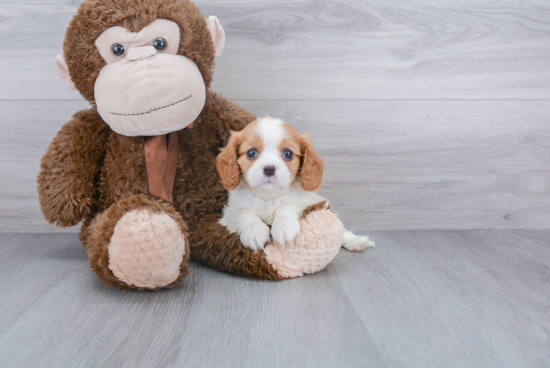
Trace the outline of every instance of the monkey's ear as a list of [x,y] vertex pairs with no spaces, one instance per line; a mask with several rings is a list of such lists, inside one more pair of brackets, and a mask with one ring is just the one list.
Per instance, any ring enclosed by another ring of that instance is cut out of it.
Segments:
[[212,40],[214,44],[215,52],[215,58],[221,56],[224,49],[225,43],[225,33],[220,23],[218,18],[215,16],[210,16],[207,20],[207,27],[210,32]]
[[76,90],[76,88],[71,78],[69,73],[67,64],[63,55],[58,55],[56,58],[55,63],[57,72],[60,77],[67,85],[70,89],[75,90]]

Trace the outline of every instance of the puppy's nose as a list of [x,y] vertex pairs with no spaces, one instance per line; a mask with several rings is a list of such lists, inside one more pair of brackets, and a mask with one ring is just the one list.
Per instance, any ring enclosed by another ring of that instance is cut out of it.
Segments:
[[132,61],[143,59],[156,55],[156,49],[152,46],[145,46],[141,47],[136,47],[132,48],[128,51],[127,58]]
[[273,166],[272,165],[264,167],[264,174],[269,177],[275,175],[276,168]]

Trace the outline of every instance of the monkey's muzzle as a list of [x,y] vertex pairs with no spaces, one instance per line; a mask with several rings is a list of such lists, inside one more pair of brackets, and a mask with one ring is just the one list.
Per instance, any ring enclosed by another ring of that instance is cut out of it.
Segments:
[[107,65],[102,69],[95,83],[95,96],[98,112],[106,123],[117,133],[127,136],[152,136],[165,134],[183,129],[195,121],[205,105],[206,89],[202,75],[194,62],[184,56],[178,55],[154,53],[147,47],[131,49],[127,58]]

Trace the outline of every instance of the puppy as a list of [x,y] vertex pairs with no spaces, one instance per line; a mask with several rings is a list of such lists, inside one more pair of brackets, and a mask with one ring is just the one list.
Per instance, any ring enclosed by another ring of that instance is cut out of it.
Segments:
[[[238,234],[244,246],[254,250],[262,249],[271,240],[283,245],[294,240],[300,230],[300,218],[304,209],[325,200],[314,192],[322,187],[322,178],[324,167],[323,161],[311,143],[308,135],[298,133],[292,126],[280,119],[271,117],[264,117],[253,122],[240,132],[233,132],[227,145],[217,158],[217,168],[224,186],[229,192],[229,199],[220,222],[232,233]],[[357,236],[345,230],[342,246],[351,251],[358,251],[375,246],[374,242],[366,236]]]

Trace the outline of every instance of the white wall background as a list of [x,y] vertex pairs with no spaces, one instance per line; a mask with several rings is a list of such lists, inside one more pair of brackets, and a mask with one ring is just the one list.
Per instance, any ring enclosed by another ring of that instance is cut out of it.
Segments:
[[[227,33],[226,51],[218,63],[213,89],[260,115],[267,114],[283,117],[302,131],[310,131],[326,165],[325,186],[320,192],[329,198],[349,228],[359,230],[414,229],[485,229],[548,228],[550,224],[550,1],[446,1],[442,0],[404,1],[209,0],[196,2],[205,15],[218,15]],[[65,30],[80,1],[74,0],[0,0],[0,225],[0,232],[50,232],[61,231],[43,221],[37,200],[36,183],[40,157],[59,128],[87,104],[78,94],[68,90],[55,73],[54,58],[61,50]]]

